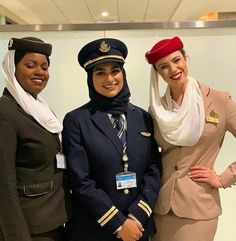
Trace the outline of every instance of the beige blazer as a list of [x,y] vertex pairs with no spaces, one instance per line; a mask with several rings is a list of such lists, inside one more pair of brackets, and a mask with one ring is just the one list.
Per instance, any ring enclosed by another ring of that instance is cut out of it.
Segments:
[[[227,92],[214,90],[200,84],[200,86],[204,100],[206,119],[203,133],[197,144],[189,147],[183,146],[175,146],[166,142],[161,135],[158,127],[154,120],[155,137],[162,150],[163,173],[160,194],[154,212],[163,215],[167,214],[171,208],[177,216],[194,219],[207,219],[214,218],[221,214],[221,206],[219,193],[218,189],[212,187],[205,183],[198,183],[193,181],[187,176],[191,166],[198,165],[203,165],[214,169],[214,164],[221,147],[226,131],[230,131],[236,138],[236,104]],[[236,183],[236,160],[220,175],[222,183],[225,188]],[[214,118],[218,119],[220,123],[214,123],[216,122]]]

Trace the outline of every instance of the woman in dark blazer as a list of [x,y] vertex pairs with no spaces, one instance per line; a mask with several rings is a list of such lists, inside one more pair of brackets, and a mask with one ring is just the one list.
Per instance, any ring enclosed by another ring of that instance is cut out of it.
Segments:
[[3,60],[2,66],[6,83],[6,87],[0,100],[0,168],[1,172],[0,179],[0,241],[55,241],[62,240],[63,230],[63,225],[67,220],[65,205],[64,191],[62,187],[63,175],[63,170],[57,167],[56,156],[61,151],[59,135],[63,127],[56,118],[44,100],[37,95],[45,88],[48,81],[49,75],[48,71],[49,63],[49,57],[52,49],[51,45],[37,38],[27,37],[28,38],[18,39],[14,38],[9,41],[9,50]]
[[[147,240],[154,230],[154,226],[152,218],[152,210],[158,196],[160,175],[160,156],[153,135],[152,121],[148,113],[139,107],[132,105],[129,101],[130,94],[123,66],[127,53],[127,48],[124,43],[116,39],[105,38],[93,41],[84,46],[79,53],[78,58],[79,63],[87,72],[87,81],[89,90],[90,102],[72,111],[64,117],[63,148],[68,164],[68,171],[74,204],[74,211],[71,219],[68,223],[68,241],[92,241],[96,240],[111,241],[120,239],[126,241]],[[116,125],[121,124],[121,129],[117,135]]]

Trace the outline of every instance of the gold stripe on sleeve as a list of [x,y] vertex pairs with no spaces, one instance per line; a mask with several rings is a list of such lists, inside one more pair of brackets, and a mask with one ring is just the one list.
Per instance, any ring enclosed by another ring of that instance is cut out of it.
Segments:
[[138,206],[148,215],[149,218],[150,216],[151,215],[149,211],[143,204],[139,203],[138,202]]
[[108,222],[118,213],[118,209],[116,209],[101,223],[99,224],[102,226],[103,226]]
[[114,206],[112,206],[98,221],[98,223],[102,226],[103,226],[112,218],[113,218],[118,211],[118,209]]
[[143,205],[149,210],[150,214],[152,213],[152,210],[148,204],[142,200],[138,201]]

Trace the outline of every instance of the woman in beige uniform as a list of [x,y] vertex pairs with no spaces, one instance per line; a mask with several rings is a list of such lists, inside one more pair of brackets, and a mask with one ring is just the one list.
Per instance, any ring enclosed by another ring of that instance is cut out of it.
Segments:
[[[152,241],[213,241],[217,229],[218,217],[221,213],[221,207],[219,193],[219,188],[226,188],[236,183],[236,161],[227,167],[221,174],[217,175],[214,170],[214,164],[221,147],[226,132],[229,131],[236,137],[236,105],[229,93],[216,90],[204,85],[188,75],[188,69],[185,52],[183,49],[183,43],[179,37],[175,37],[171,39],[164,39],[156,43],[146,54],[147,62],[152,65],[151,72],[150,112],[154,120],[155,133],[155,137],[162,149],[163,173],[159,198],[154,211],[157,233],[152,237]],[[160,96],[158,87],[159,75],[167,84],[167,89],[163,97]]]

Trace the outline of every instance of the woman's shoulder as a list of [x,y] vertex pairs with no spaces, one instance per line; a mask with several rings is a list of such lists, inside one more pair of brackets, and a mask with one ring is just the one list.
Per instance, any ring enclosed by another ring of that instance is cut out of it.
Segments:
[[129,103],[128,108],[132,111],[134,111],[138,113],[144,117],[149,118],[151,118],[149,113],[143,108],[139,106],[137,106],[131,103]]
[[[6,105],[12,108],[17,108],[18,105],[16,101],[12,95],[10,93],[7,88],[4,88],[2,95],[0,98],[0,108],[4,108],[4,105]],[[7,109],[6,107],[5,109]]]
[[17,126],[21,124],[20,118],[19,107],[16,102],[6,98],[7,97],[4,96],[0,97],[0,127],[1,131],[5,128],[6,130],[7,128],[9,132],[11,128],[12,129],[16,130]]
[[83,118],[87,115],[89,115],[90,110],[89,103],[89,102],[77,108],[72,110],[67,113],[66,114],[64,118],[65,119],[71,118],[74,119],[72,118],[79,119]]
[[206,85],[201,83],[200,84],[199,83],[200,87],[200,88],[203,94],[207,97],[210,96],[208,97],[215,98],[220,98],[220,99],[224,98],[228,98],[230,95],[229,91],[217,89]]
[[0,111],[1,115],[15,115],[18,111],[18,106],[16,102],[16,101],[9,98],[4,95],[3,94],[0,98]]
[[128,105],[128,109],[129,108],[132,110],[136,110],[146,114],[148,114],[148,112],[142,107],[136,105],[132,103],[129,103]]
[[203,92],[207,95],[223,95],[221,96],[229,95],[229,91],[225,90],[216,89],[216,88],[206,85],[202,83],[199,83],[200,88],[202,91]]

